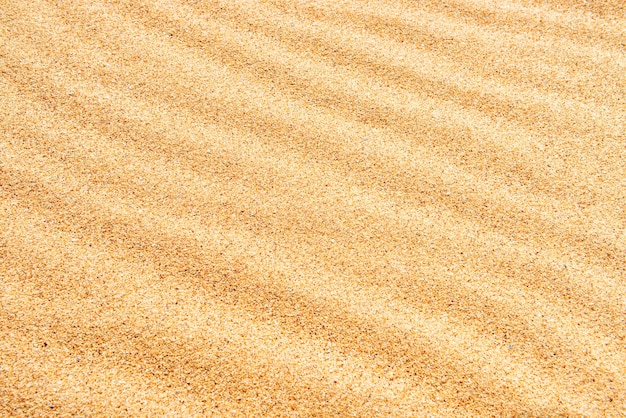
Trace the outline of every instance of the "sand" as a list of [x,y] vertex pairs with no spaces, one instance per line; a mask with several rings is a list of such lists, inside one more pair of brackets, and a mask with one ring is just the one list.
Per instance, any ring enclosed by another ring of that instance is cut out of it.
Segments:
[[423,0],[124,0],[106,1],[0,0],[0,416],[355,416],[362,417],[579,416],[626,417],[626,12],[622,0]]

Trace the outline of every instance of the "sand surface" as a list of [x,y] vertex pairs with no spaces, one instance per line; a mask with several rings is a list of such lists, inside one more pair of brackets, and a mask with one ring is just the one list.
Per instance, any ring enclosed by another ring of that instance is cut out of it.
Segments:
[[626,411],[626,17],[623,0],[122,0],[108,1],[0,0],[0,416],[326,416],[389,417],[554,416],[625,417]]

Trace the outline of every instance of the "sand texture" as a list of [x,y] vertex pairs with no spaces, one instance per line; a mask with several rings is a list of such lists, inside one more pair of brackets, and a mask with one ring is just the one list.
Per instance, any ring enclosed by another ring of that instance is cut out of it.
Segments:
[[626,6],[622,0],[0,0],[0,417],[60,416],[247,417],[626,417]]

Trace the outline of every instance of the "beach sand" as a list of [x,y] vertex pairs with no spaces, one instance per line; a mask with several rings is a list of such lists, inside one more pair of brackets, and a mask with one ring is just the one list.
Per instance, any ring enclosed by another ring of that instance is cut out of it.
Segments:
[[626,8],[621,0],[445,0],[118,0],[106,1],[0,0],[0,416],[246,416],[471,417],[626,416]]

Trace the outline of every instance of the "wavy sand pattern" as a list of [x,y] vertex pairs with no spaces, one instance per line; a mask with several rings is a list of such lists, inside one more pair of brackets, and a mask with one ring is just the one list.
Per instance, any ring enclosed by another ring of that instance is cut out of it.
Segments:
[[0,0],[0,414],[11,416],[401,416],[626,416],[626,13],[623,1],[545,0],[126,0],[104,1]]

